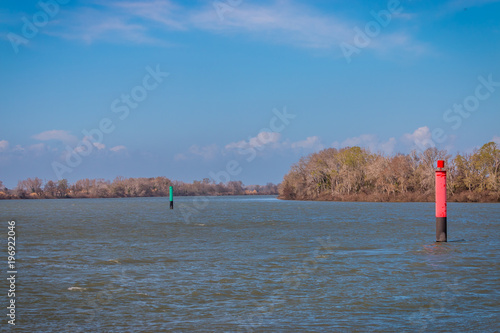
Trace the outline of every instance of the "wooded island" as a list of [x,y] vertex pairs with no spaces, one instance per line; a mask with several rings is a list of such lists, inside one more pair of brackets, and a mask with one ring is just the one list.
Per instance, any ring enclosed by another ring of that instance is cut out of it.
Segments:
[[420,201],[429,202],[434,200],[434,189],[436,161],[441,159],[446,161],[448,177],[448,191],[449,201],[464,202],[500,202],[500,151],[496,142],[490,142],[469,154],[457,154],[454,158],[445,151],[430,147],[421,153],[414,151],[409,154],[399,154],[390,156],[374,153],[359,147],[352,147],[340,149],[329,148],[302,158],[299,162],[293,165],[290,171],[285,177],[279,188],[279,198],[291,200],[374,201]]

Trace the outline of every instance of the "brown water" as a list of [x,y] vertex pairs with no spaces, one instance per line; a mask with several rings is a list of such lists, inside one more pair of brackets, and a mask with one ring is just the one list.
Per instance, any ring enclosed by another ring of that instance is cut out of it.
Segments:
[[[220,197],[203,200],[186,197],[176,199],[174,211],[169,209],[168,198],[94,199],[0,201],[0,221],[5,235],[1,253],[5,263],[3,271],[7,277],[6,259],[7,221],[15,219],[17,228],[17,310],[16,330],[27,332],[254,332],[328,331],[339,332],[414,332],[443,331],[466,332],[498,332],[500,325],[500,204],[449,204],[448,243],[435,243],[434,205],[426,203],[358,203],[277,201],[274,197]],[[7,297],[2,306],[4,312],[0,330],[7,329]],[[5,282],[2,293],[6,293],[9,286]]]

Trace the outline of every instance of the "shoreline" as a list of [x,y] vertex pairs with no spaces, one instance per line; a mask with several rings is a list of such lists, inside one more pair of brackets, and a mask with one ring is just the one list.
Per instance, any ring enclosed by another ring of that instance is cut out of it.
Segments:
[[[275,193],[270,193],[266,194],[224,194],[176,195],[176,197],[230,197],[243,196],[247,197],[258,196],[274,196],[279,200],[283,201],[316,202],[353,202],[376,203],[433,203],[435,202],[434,198],[421,198],[423,197],[409,199],[395,198],[368,198],[365,195],[357,197],[352,195],[332,198],[325,197],[311,198],[285,198]],[[57,200],[86,199],[117,199],[140,198],[168,198],[168,196],[113,196],[100,197],[98,196],[68,196],[62,197],[36,197],[32,196],[23,198],[17,197],[0,198],[0,201],[21,200]],[[500,203],[500,198],[489,197],[487,198],[483,197],[479,198],[478,197],[468,198],[465,200],[453,196],[448,198],[448,203]]]
[[[339,195],[332,197],[326,195],[315,198],[286,198],[281,195],[277,196],[279,200],[288,201],[307,201],[330,202],[359,202],[382,203],[408,203],[412,202],[425,203],[434,203],[435,201],[434,194],[430,195],[402,195],[406,198],[395,196],[388,196],[368,195],[362,194],[364,195],[347,195],[343,196]],[[481,195],[477,193],[460,193],[460,194],[448,197],[448,203],[500,203],[500,197],[497,195]]]
[[[54,197],[28,197],[22,198],[18,197],[14,197],[4,198],[0,197],[0,201],[21,200],[60,200],[83,199],[117,199],[140,198],[169,198],[168,195],[161,195],[156,196],[107,196],[103,197],[95,196],[76,196]],[[254,196],[278,196],[278,193],[272,194],[254,194],[212,194],[204,195],[206,194],[194,195],[177,195],[174,197],[224,197],[247,196],[249,197]]]

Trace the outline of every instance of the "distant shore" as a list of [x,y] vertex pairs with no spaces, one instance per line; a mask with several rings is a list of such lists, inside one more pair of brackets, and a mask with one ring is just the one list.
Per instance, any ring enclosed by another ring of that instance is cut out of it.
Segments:
[[[0,197],[0,200],[41,200],[64,199],[107,199],[130,198],[168,198],[168,195],[156,196],[136,196],[114,197],[109,196],[105,197],[101,197],[81,196],[75,197],[68,195],[63,197],[41,197],[31,196],[22,198],[18,197]],[[201,195],[176,195],[176,197],[220,197],[243,196],[278,196],[278,193],[265,194],[247,193],[241,194],[223,194]]]
[[13,189],[8,189],[0,183],[0,199],[52,199],[75,198],[116,198],[139,197],[169,197],[169,187],[173,186],[174,196],[223,196],[246,195],[278,195],[278,185],[270,183],[263,185],[245,185],[240,181],[230,181],[226,183],[216,183],[207,178],[189,183],[178,181],[172,181],[164,176],[147,178],[130,178],[118,177],[111,181],[103,179],[81,179],[71,184],[65,179],[57,181],[44,181],[39,178],[30,178],[18,182],[18,186]]
[[[286,201],[290,201],[294,200],[301,201],[311,201],[334,202],[398,202],[402,203],[415,202],[435,202],[434,194],[423,195],[413,194],[401,195],[373,195],[375,194],[368,195],[360,194],[336,196],[322,195],[315,198],[295,198],[295,199],[278,196],[278,199]],[[477,193],[463,193],[462,193],[448,197],[448,203],[452,202],[463,203],[500,203],[500,196],[497,194],[486,195]]]

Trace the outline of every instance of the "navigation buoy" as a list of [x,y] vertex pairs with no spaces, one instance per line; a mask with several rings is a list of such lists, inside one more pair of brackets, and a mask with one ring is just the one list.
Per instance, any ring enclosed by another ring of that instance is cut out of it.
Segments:
[[436,191],[435,189],[436,197],[436,242],[447,242],[447,200],[446,177],[446,171],[444,168],[444,160],[438,160],[437,165],[437,170],[435,171],[436,177]]
[[174,208],[173,203],[173,186],[171,186],[169,187],[170,199],[170,209],[173,209]]

